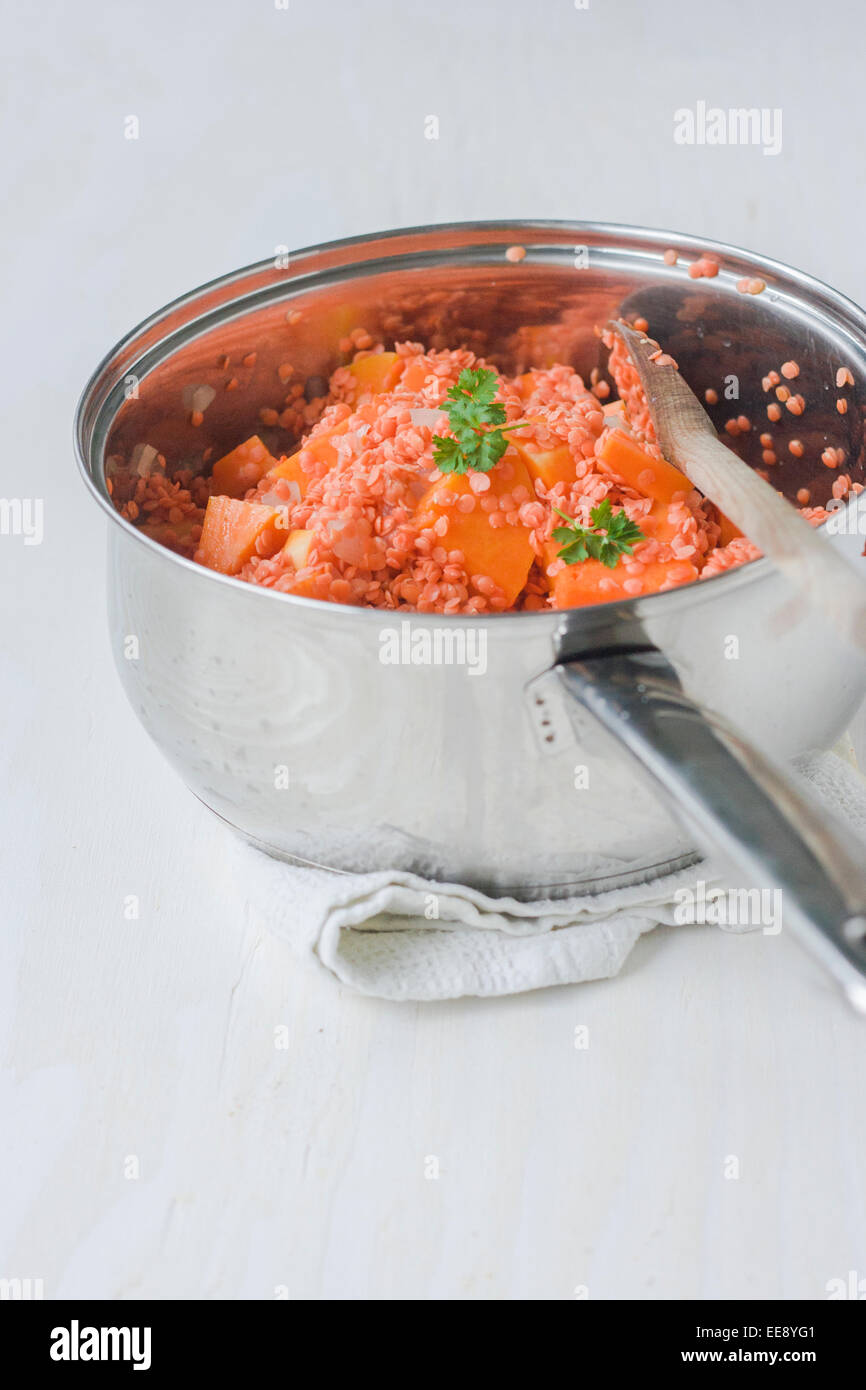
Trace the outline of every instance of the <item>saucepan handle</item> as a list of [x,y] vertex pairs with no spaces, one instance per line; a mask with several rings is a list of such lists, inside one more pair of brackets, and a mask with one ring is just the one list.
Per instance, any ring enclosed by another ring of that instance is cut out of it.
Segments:
[[784,919],[842,983],[852,1000],[862,1006],[866,993],[866,872],[788,775],[776,767],[724,721],[686,695],[672,666],[661,652],[652,648],[601,654],[564,662],[556,668],[566,691],[628,749],[655,784],[699,847],[725,860],[753,885],[780,890]]

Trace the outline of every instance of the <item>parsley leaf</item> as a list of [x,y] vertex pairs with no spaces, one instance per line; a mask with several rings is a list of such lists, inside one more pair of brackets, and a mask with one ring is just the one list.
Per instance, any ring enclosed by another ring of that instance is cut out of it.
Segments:
[[463,452],[460,442],[457,438],[435,437],[434,441],[437,447],[434,452],[434,458],[438,467],[443,473],[460,472],[465,471]]
[[557,556],[569,564],[581,563],[590,558],[599,560],[605,567],[614,569],[622,555],[630,555],[637,543],[646,539],[639,526],[628,518],[624,509],[614,514],[609,498],[605,498],[590,513],[590,527],[586,528],[554,506],[555,511],[569,525],[553,529],[552,536],[561,546]]
[[494,430],[482,434],[478,443],[476,460],[472,465],[477,471],[486,472],[490,471],[504,454],[508,444],[503,432],[499,430]]
[[524,427],[523,423],[502,428],[507,418],[505,407],[494,399],[498,388],[498,379],[495,372],[483,368],[463,369],[456,385],[449,388],[444,403],[453,437],[433,435],[434,462],[442,473],[465,473],[471,469],[484,473],[489,472],[503,455],[508,445],[507,432]]

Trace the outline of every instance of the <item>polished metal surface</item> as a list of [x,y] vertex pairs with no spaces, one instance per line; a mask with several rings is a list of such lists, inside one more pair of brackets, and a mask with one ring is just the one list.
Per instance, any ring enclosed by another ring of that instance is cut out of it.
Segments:
[[[823,438],[846,448],[851,476],[863,475],[862,415],[856,388],[848,415],[840,418],[822,384],[844,362],[866,382],[866,317],[854,305],[798,273],[739,251],[668,233],[586,224],[504,223],[419,229],[344,242],[293,254],[287,267],[257,266],[196,291],[136,329],[101,365],[84,394],[76,427],[84,477],[109,516],[109,603],[112,644],[124,687],[139,718],[197,796],[241,833],[275,853],[347,870],[398,867],[516,895],[562,894],[579,885],[601,888],[688,858],[699,839],[649,784],[616,738],[586,710],[572,715],[553,664],[616,648],[652,645],[664,652],[685,691],[777,760],[834,742],[862,699],[864,665],[817,616],[801,612],[784,580],[764,560],[689,588],[569,613],[514,614],[471,620],[349,609],[261,590],[206,571],[158,546],[114,513],[104,482],[105,455],[151,443],[172,463],[198,465],[258,428],[257,410],[282,398],[276,366],[290,360],[300,375],[325,374],[337,364],[337,341],[352,326],[441,347],[466,342],[507,371],[560,359],[586,372],[605,359],[594,329],[622,309],[643,313],[696,390],[739,377],[740,400],[716,409],[718,424],[731,413],[762,414],[760,376],[789,357],[799,359],[809,411],[795,426],[808,454],[777,469],[777,483],[790,497],[804,484],[826,501],[833,476],[819,461]],[[486,664],[383,662],[388,632],[406,623],[411,634],[484,632]],[[712,248],[722,263],[717,280],[693,282],[661,261],[668,245],[690,260]],[[201,427],[192,427],[184,393],[202,384],[217,390]],[[255,364],[237,367],[238,389],[226,393],[222,353],[238,363],[255,351]],[[759,298],[736,293],[736,280],[761,274],[769,289]],[[855,560],[864,541],[851,527],[832,541]],[[751,463],[761,454],[755,431],[738,441]],[[512,265],[503,254],[515,242],[526,247],[526,258]],[[278,431],[260,431],[277,451],[292,443]]]
[[697,840],[713,852],[737,884],[779,892],[785,920],[825,962],[848,991],[866,979],[866,876],[859,851],[849,851],[821,808],[813,806],[789,776],[777,768],[723,718],[686,696],[676,675],[663,653],[653,648],[597,656],[556,667],[564,688],[636,757],[653,787],[667,799],[672,809],[693,827]]

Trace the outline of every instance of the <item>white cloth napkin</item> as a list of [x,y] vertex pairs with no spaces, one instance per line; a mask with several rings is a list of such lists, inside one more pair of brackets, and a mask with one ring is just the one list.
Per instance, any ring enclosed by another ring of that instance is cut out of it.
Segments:
[[[701,918],[700,908],[689,917],[684,901],[725,885],[720,873],[709,861],[642,884],[564,900],[527,902],[492,897],[455,883],[435,883],[401,871],[343,875],[289,865],[241,843],[240,883],[259,922],[287,941],[300,956],[313,958],[337,981],[361,993],[391,1000],[439,1000],[467,995],[496,996],[617,975],[639,937],[659,925]],[[837,744],[837,752],[808,754],[797,760],[795,772],[831,812],[866,839],[866,783]]]

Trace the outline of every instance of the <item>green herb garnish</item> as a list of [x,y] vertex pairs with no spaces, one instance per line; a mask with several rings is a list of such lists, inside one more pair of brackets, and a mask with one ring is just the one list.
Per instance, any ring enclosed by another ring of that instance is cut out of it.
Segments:
[[606,498],[590,512],[591,527],[587,529],[554,506],[554,511],[567,522],[567,526],[554,528],[552,538],[562,546],[557,555],[568,564],[580,563],[590,558],[596,559],[609,568],[615,568],[621,554],[631,555],[635,544],[646,539],[639,527],[628,518],[623,509],[614,514],[609,500]]
[[523,423],[502,428],[507,417],[504,405],[494,400],[499,385],[495,371],[480,369],[463,369],[456,385],[449,388],[443,408],[447,414],[453,437],[433,435],[434,462],[442,473],[465,473],[471,469],[483,473],[489,472],[503,455],[508,445],[506,435],[509,431],[526,427]]

